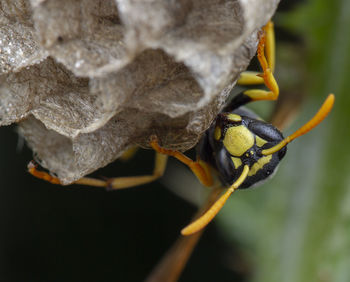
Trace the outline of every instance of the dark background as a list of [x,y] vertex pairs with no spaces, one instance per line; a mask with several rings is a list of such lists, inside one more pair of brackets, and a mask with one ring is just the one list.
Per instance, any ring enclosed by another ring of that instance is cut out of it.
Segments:
[[[1,232],[0,237],[0,281],[141,281],[145,279],[157,262],[179,235],[179,231],[190,219],[197,209],[170,192],[158,182],[143,186],[109,193],[103,189],[75,185],[64,187],[51,184],[35,178],[26,172],[26,165],[32,158],[32,153],[26,146],[18,148],[19,139],[14,126],[0,128],[1,146],[0,178],[1,176],[0,203],[1,210],[0,217]],[[182,281],[195,281],[201,277],[200,281],[215,281],[220,274],[220,281],[232,281],[242,274],[236,274],[224,266],[224,262],[221,258],[232,254],[232,248],[224,242],[213,225],[204,235],[189,264],[182,277]],[[135,175],[150,172],[153,164],[153,152],[142,150],[128,163],[117,162],[97,172],[95,176]]]

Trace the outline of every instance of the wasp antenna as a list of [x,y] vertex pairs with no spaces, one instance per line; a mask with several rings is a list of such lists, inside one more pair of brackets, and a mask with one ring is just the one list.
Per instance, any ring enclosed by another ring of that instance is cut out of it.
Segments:
[[322,122],[332,109],[334,102],[335,99],[334,94],[329,94],[327,98],[319,110],[310,121],[309,121],[291,135],[287,137],[278,144],[268,149],[263,150],[262,153],[264,155],[270,155],[280,150],[289,143],[295,139],[305,134]]
[[181,234],[186,236],[197,232],[204,228],[218,213],[222,208],[231,194],[242,184],[248,175],[249,171],[249,166],[245,165],[242,172],[240,176],[227,190],[202,216],[181,230]]

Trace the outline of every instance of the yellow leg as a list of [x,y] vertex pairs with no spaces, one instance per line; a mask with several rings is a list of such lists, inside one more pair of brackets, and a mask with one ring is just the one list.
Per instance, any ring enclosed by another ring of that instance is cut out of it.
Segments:
[[37,170],[37,166],[32,160],[28,165],[28,172],[34,176],[38,178],[49,182],[53,184],[61,184],[60,180],[57,178],[45,172]]
[[237,82],[238,85],[248,86],[251,85],[255,85],[264,84],[264,79],[260,76],[261,74],[260,72],[250,71],[245,71],[241,73],[239,78]]
[[265,52],[267,60],[269,67],[270,68],[272,73],[274,73],[275,67],[275,41],[274,26],[272,21],[269,21],[265,27],[264,28],[266,34],[265,47]]
[[[264,48],[263,49],[267,60],[268,66],[271,70],[272,73],[274,73],[275,65],[275,42],[274,27],[272,21],[269,21],[263,29],[263,33],[260,37],[259,45],[258,50],[263,44]],[[236,84],[243,85],[251,85],[264,84],[264,80],[260,72],[249,71],[242,72]]]
[[[189,236],[180,236],[177,240],[153,270],[149,277],[145,280],[146,282],[173,281],[178,281],[181,274],[186,265],[186,264],[198,242],[204,230],[202,228],[202,232],[198,232]],[[211,206],[217,200],[220,195],[222,191],[222,187],[213,187],[213,189],[209,196],[207,201],[196,214],[194,218],[198,217]]]
[[138,151],[139,147],[135,146],[134,146],[132,147],[131,147],[124,152],[118,159],[119,160],[124,161],[128,161],[132,158],[133,158],[137,151]]
[[262,74],[255,72],[243,72],[238,80],[238,84],[243,85],[249,85],[260,84],[264,83],[268,87],[270,91],[255,89],[244,91],[243,94],[249,97],[250,101],[269,100],[277,100],[279,93],[279,88],[277,83],[273,75],[275,64],[275,47],[274,34],[273,23],[270,21],[263,29],[263,33],[261,34],[259,43],[257,51],[257,56],[260,64],[262,68],[263,72]]
[[[101,187],[105,187],[109,189],[123,189],[141,185],[149,183],[161,177],[164,173],[166,166],[167,160],[167,156],[156,152],[155,161],[155,165],[154,170],[152,175],[148,175],[127,177],[123,177],[111,178],[106,180],[102,180],[93,178],[84,177],[74,182],[74,184],[86,185],[90,186]],[[47,173],[42,171],[37,170],[35,165],[31,161],[28,166],[28,170],[32,175],[36,177],[47,181],[53,184],[62,184],[58,178],[54,177]]]
[[189,167],[203,185],[208,187],[212,186],[213,182],[211,174],[209,169],[206,163],[199,160],[198,161],[194,161],[189,158],[183,154],[181,152],[167,149],[164,148],[159,146],[157,138],[154,136],[151,137],[150,145],[156,152],[174,157]]

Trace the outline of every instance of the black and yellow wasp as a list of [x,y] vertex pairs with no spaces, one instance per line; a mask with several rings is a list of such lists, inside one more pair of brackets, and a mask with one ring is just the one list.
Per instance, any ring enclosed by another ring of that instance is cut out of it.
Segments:
[[[262,30],[257,52],[257,56],[263,73],[249,72],[242,73],[238,81],[239,85],[246,85],[265,84],[268,90],[254,89],[247,90],[239,94],[222,110],[202,137],[197,147],[197,160],[193,161],[180,152],[161,147],[156,136],[151,136],[150,145],[156,152],[155,167],[152,175],[113,178],[106,180],[102,180],[84,177],[74,183],[79,184],[120,189],[148,183],[162,176],[165,170],[168,156],[173,156],[190,168],[204,186],[213,186],[214,180],[211,172],[215,172],[224,187],[228,187],[224,193],[197,219],[180,232],[184,235],[190,235],[202,229],[213,219],[223,206],[230,195],[237,189],[245,189],[257,184],[268,178],[273,174],[281,159],[285,156],[287,144],[296,138],[306,133],[315,127],[325,118],[332,108],[334,101],[334,95],[330,94],[316,115],[307,123],[290,136],[284,138],[282,134],[276,127],[261,120],[256,115],[241,107],[250,102],[265,100],[276,100],[279,95],[279,88],[273,75],[275,63],[274,55],[275,51],[273,24],[269,22]],[[32,161],[28,166],[30,174],[55,184],[60,184],[59,179],[45,172],[37,170]]]

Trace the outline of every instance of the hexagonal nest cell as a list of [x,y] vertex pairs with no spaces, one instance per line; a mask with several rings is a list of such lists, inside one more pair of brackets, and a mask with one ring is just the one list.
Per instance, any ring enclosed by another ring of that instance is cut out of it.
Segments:
[[156,134],[164,147],[185,151],[194,146],[220,110],[240,73],[245,70],[257,47],[259,30],[272,17],[279,0],[216,0],[212,1],[194,0],[169,1],[101,0],[65,0],[61,1],[49,0],[0,0],[0,125],[19,123],[19,131],[25,138],[41,165],[59,177],[62,183],[68,184],[117,159],[129,146],[136,145],[147,147],[150,135]]

